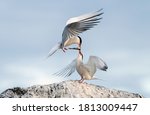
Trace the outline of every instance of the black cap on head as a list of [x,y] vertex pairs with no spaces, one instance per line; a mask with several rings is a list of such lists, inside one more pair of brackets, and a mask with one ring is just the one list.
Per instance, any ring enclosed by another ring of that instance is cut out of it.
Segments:
[[82,43],[82,40],[80,36],[78,36],[78,37],[80,41],[80,47]]

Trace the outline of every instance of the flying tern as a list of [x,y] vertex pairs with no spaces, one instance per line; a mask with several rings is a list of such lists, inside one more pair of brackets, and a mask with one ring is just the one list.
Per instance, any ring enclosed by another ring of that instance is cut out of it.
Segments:
[[65,49],[66,50],[68,49],[65,47],[72,45],[72,44],[76,44],[79,46],[76,46],[80,49],[82,41],[80,36],[78,35],[81,33],[90,29],[98,24],[102,18],[103,17],[100,17],[103,13],[101,8],[100,10],[96,11],[97,12],[85,14],[77,17],[70,18],[67,22],[62,34],[62,40],[55,45],[50,51],[48,55],[48,57],[54,54],[58,49],[62,49],[65,53]]
[[109,68],[108,67],[104,61],[100,58],[96,56],[90,56],[88,61],[85,65],[83,62],[83,55],[81,51],[82,50],[79,50],[78,57],[75,59],[67,66],[61,70],[53,74],[56,76],[63,77],[67,77],[71,75],[76,70],[81,77],[81,80],[78,81],[81,83],[85,80],[89,80],[93,79],[94,74],[95,74],[97,69],[99,69],[105,71]]

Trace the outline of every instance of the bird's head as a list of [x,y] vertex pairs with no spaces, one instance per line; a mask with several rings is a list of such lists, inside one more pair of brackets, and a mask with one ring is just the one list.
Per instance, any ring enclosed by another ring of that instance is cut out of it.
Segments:
[[82,40],[80,36],[78,36],[79,42],[79,47],[77,48],[81,48],[82,42]]

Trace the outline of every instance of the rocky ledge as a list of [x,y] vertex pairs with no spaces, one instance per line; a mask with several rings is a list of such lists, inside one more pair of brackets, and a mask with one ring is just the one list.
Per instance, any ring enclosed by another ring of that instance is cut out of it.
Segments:
[[142,98],[142,96],[136,93],[132,93],[124,91],[112,89],[109,89],[102,86],[93,85],[93,84],[84,83],[80,83],[77,81],[62,81],[64,82],[50,84],[48,85],[37,85],[26,88],[15,87],[15,88],[5,90],[5,91],[0,94],[0,98]]

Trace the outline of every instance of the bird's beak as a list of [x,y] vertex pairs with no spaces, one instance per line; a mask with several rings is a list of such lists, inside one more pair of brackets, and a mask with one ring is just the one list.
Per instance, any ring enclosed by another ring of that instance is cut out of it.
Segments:
[[79,48],[69,48],[67,49],[78,50],[82,50]]

